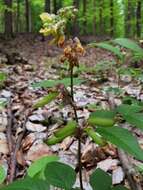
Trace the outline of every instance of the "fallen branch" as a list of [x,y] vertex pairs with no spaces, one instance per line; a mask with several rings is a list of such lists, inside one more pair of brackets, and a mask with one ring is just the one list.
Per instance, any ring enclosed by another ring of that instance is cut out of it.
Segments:
[[135,170],[130,157],[123,151],[119,149],[118,150],[118,155],[122,165],[124,171],[126,176],[131,189],[132,190],[142,190],[142,186],[141,184],[143,181],[141,174]]

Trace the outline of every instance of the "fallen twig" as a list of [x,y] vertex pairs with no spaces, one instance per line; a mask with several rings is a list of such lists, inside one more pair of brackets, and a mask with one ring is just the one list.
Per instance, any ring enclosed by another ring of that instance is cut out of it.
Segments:
[[125,173],[129,183],[131,190],[142,190],[142,188],[141,184],[142,180],[143,180],[141,175],[140,174],[140,173],[135,170],[130,157],[123,151],[120,149],[118,149],[118,152],[119,158],[123,167]]
[[[15,145],[13,145],[11,152],[10,160],[9,169],[9,175],[7,181],[9,183],[13,182],[14,179],[16,175],[17,158],[17,152],[19,151],[21,144],[23,138],[26,131],[26,124],[30,111],[28,111],[26,115],[25,113],[23,124],[22,122],[21,127],[23,130],[19,136],[15,143]],[[12,133],[11,134],[12,136]]]

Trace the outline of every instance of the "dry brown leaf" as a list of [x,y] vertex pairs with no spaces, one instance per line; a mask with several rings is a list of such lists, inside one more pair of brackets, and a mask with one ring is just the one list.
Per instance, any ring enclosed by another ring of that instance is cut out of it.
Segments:
[[34,144],[29,150],[27,154],[26,159],[27,160],[33,161],[39,159],[41,157],[48,155],[52,155],[52,152],[49,147],[45,144]]
[[21,149],[17,152],[16,157],[18,164],[19,164],[24,167],[26,165],[26,161],[25,161],[23,153]]

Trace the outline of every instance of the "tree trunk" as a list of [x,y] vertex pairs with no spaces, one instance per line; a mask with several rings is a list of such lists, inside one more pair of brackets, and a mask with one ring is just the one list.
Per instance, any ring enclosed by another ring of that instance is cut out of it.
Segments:
[[31,11],[30,4],[29,0],[25,0],[25,10],[26,24],[26,32],[31,32]]
[[137,37],[141,37],[141,0],[137,0],[137,4],[136,15],[136,25]]
[[[79,30],[80,32],[79,26],[77,20],[77,19],[74,20],[73,29],[73,35],[76,36],[74,35],[78,36],[79,34]],[[73,6],[75,6],[75,8],[79,9],[80,4],[80,0],[73,0]]]
[[83,0],[83,19],[84,17],[83,26],[83,31],[85,35],[87,33],[86,29],[87,25],[86,15],[87,7],[87,0]]
[[[13,34],[13,26],[12,11],[12,0],[5,0],[5,5],[6,5],[8,9],[5,9],[5,34],[7,38],[11,38]],[[9,9],[11,10],[8,10]]]
[[103,0],[100,0],[99,7],[99,17],[100,23],[99,21],[100,27],[100,34],[104,34],[103,21]]
[[62,0],[58,0],[58,9],[62,8],[63,4],[62,2],[64,2]]
[[113,12],[114,8],[114,2],[113,1],[115,0],[110,0],[110,34],[112,38],[114,35],[114,10]]
[[96,35],[96,0],[93,0],[93,6],[94,12],[93,15],[94,13],[93,20],[93,34]]
[[51,7],[50,9],[51,5],[51,0],[45,0],[45,12],[46,12],[50,13],[51,11]]
[[20,20],[20,0],[17,0],[17,13],[16,26],[16,32],[18,33],[20,30],[19,31],[20,27],[19,28]]
[[53,11],[55,15],[57,12],[57,0],[53,0]]
[[79,8],[80,0],[73,0],[73,6],[76,6],[74,7]]
[[131,1],[129,0],[127,2],[127,10],[124,12],[128,12],[127,13],[125,20],[125,33],[126,37],[130,37],[131,35],[131,7],[132,9],[131,5]]

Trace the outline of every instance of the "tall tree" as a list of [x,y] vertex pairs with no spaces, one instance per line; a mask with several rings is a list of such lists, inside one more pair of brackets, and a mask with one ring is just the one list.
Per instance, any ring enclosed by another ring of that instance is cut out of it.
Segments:
[[80,0],[73,0],[73,6],[76,6],[74,7],[79,8]]
[[87,24],[87,20],[86,16],[87,8],[87,0],[83,0],[83,19],[84,17],[83,26],[83,31],[85,35],[87,31],[86,32]]
[[6,37],[10,38],[11,36],[12,38],[13,30],[13,26],[12,11],[12,2],[13,4],[12,0],[6,0],[4,1],[6,6],[7,6],[8,9],[5,9],[5,33]]
[[131,33],[131,21],[132,15],[131,14],[132,10],[131,12],[132,6],[131,1],[129,0],[127,0],[127,6],[126,4],[125,15],[126,13],[125,18],[125,35],[128,37],[130,37]]
[[53,11],[55,15],[57,12],[57,0],[53,0]]
[[45,12],[46,12],[50,13],[51,11],[51,7],[50,9],[51,5],[51,0],[45,0]]
[[19,32],[20,28],[19,26],[20,24],[20,0],[17,0],[17,13],[16,18],[17,16],[16,21],[16,32]]
[[93,11],[94,9],[93,16],[93,34],[96,35],[96,0],[93,0]]
[[103,0],[100,0],[99,7],[99,18],[100,22],[99,20],[100,28],[100,34],[103,34],[104,33],[104,29],[103,24],[104,26],[103,15],[103,8],[104,4]]
[[31,12],[30,1],[29,0],[25,0],[25,11],[26,25],[26,32],[31,32]]
[[141,4],[141,0],[137,0],[137,4],[136,15],[136,26],[137,36],[140,37],[141,37],[141,11],[142,5]]
[[[74,35],[78,35],[79,33],[79,25],[77,19],[75,19],[73,27],[73,33]],[[73,6],[75,6],[79,11],[80,4],[80,0],[73,0]]]

